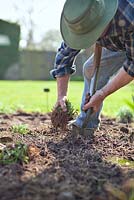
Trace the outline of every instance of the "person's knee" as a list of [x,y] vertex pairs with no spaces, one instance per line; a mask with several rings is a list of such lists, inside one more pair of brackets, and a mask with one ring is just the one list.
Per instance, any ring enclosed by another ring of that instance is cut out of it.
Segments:
[[83,65],[83,73],[85,76],[88,72],[88,68],[91,68],[91,63],[87,64],[87,63],[86,61]]
[[83,74],[85,78],[90,79],[91,79],[92,76],[94,71],[93,64],[92,62],[85,62],[83,66]]

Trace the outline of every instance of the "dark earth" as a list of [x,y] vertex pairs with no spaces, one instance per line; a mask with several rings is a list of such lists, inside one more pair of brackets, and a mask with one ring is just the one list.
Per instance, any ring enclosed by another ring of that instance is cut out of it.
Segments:
[[[32,145],[37,148],[37,153],[34,155],[32,160],[27,164],[21,164],[17,163],[6,165],[0,164],[0,200],[130,200],[134,200],[134,163],[133,165],[134,157],[134,134],[133,123],[129,124],[118,123],[115,119],[110,119],[102,116],[102,120],[100,130],[96,131],[93,136],[72,135],[70,130],[60,131],[62,130],[56,130],[52,127],[50,119],[50,113],[46,114],[33,113],[31,114],[19,111],[14,114],[0,114],[0,142],[5,144],[3,137],[7,137],[11,138],[12,143],[21,142],[28,145]],[[29,132],[24,135],[11,132],[11,126],[18,124],[27,124],[28,126]]]

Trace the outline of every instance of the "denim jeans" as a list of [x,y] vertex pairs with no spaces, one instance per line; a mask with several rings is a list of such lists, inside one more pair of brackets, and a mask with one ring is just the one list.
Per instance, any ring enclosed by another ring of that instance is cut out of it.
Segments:
[[[100,67],[98,79],[97,88],[98,90],[102,88],[103,86],[107,84],[110,78],[117,73],[117,72],[122,66],[122,65],[126,58],[125,52],[114,52],[104,48],[103,47],[102,52]],[[95,76],[91,77],[90,72],[92,71],[93,67],[93,55],[84,63],[83,68],[84,83],[84,87],[81,104],[81,111],[79,115],[76,119],[74,123],[77,126],[81,127],[85,118],[86,114],[82,109],[83,106],[85,101],[85,95],[88,93],[92,94],[91,93],[91,89],[93,85],[94,77]],[[102,107],[102,105],[99,110],[99,112],[93,114],[89,121],[87,128],[96,128],[99,126],[100,122],[100,114]]]

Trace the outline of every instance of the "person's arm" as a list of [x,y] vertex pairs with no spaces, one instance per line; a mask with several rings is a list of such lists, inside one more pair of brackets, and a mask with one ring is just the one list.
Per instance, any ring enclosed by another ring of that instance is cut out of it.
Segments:
[[77,55],[80,51],[80,50],[71,49],[71,48],[67,46],[64,42],[62,42],[60,47],[57,52],[55,59],[54,66],[54,67],[55,68],[50,71],[50,75],[54,78],[65,76],[67,74],[73,75],[71,74],[75,73],[76,69],[76,68],[74,64],[74,61]]
[[64,77],[60,77],[56,79],[57,81],[57,101],[56,106],[60,105],[64,112],[65,110],[66,112],[66,105],[65,103],[67,99],[68,82],[69,82],[70,75],[66,74],[68,75],[62,76]]
[[57,101],[55,106],[56,108],[59,104],[62,107],[63,111],[66,111],[66,103],[65,103],[67,99],[67,92],[69,79],[71,74],[75,73],[76,70],[74,65],[73,64],[75,59],[77,55],[80,51],[80,50],[71,49],[71,48],[67,46],[63,41],[56,55],[54,67],[54,69],[50,72],[52,76],[56,79],[57,83]]
[[124,69],[125,68],[121,68],[120,70],[114,78],[105,86],[104,86],[102,90],[104,97],[106,97],[119,89],[124,86],[131,82],[133,79],[133,77],[128,74]]
[[99,108],[103,101],[106,97],[119,89],[124,86],[131,82],[134,78],[134,34],[133,32],[129,32],[131,33],[128,33],[126,37],[127,37],[125,42],[126,56],[127,59],[126,60],[123,64],[123,66],[114,78],[105,86],[100,90],[97,91],[90,100],[90,102],[83,107],[83,110],[87,110],[88,108],[93,107],[93,109],[95,112],[98,111]]
[[104,99],[108,96],[122,87],[126,85],[132,81],[133,79],[133,77],[129,75],[128,74],[122,67],[121,69],[113,79],[105,86],[101,89],[96,92],[95,95],[94,95],[91,97],[90,102],[85,105],[84,104],[83,110],[87,110],[88,108],[93,107],[94,112],[97,112],[99,109]]

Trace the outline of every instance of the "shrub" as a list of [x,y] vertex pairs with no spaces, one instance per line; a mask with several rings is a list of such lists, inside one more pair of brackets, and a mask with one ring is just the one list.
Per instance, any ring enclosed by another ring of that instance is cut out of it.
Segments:
[[133,115],[131,110],[127,107],[122,107],[119,111],[117,115],[117,118],[120,122],[125,123],[131,123],[133,119]]

